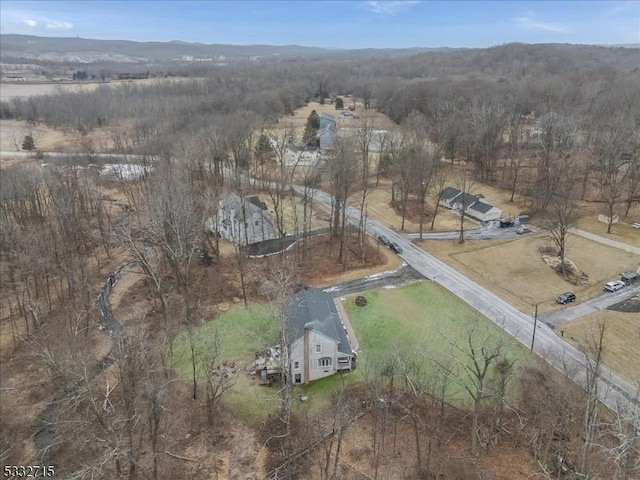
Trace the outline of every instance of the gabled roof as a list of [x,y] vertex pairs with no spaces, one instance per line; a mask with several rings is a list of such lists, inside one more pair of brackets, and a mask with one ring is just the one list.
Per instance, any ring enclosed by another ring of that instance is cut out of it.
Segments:
[[458,196],[461,192],[461,191],[455,188],[451,187],[446,187],[441,193],[439,198],[442,200],[449,201],[453,199]]
[[266,205],[255,196],[244,198],[244,212],[243,209],[243,203],[241,200],[240,196],[233,192],[228,192],[220,201],[220,205],[221,209],[227,212],[235,211],[236,218],[240,221],[245,221],[245,216],[249,217],[255,213],[259,213],[269,223],[273,223],[269,213],[266,209]]
[[467,208],[483,213],[487,213],[488,212],[495,207],[487,203],[480,201],[479,201]]
[[461,193],[461,194],[455,197],[455,203],[462,205],[465,209],[468,208],[478,201],[478,197],[474,195],[467,193]]
[[319,289],[311,288],[301,291],[289,298],[285,306],[285,310],[289,326],[290,339],[292,342],[303,336],[305,326],[317,331],[338,342],[338,351],[352,356],[352,351],[339,315],[333,297]]

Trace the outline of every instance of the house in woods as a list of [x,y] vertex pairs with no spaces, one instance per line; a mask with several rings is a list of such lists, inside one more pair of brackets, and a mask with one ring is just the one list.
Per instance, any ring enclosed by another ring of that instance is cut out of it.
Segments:
[[332,296],[316,288],[302,290],[289,298],[285,306],[285,310],[289,327],[290,349],[289,356],[290,374],[294,384],[307,383],[333,374],[339,371],[349,371],[355,368],[355,354],[352,350],[348,337]]
[[250,244],[272,239],[277,237],[272,214],[268,211],[266,206],[256,195],[242,198],[235,193],[229,192],[219,202],[216,226],[217,233],[223,238],[242,245]]
[[455,211],[460,212],[464,211],[465,214],[475,219],[482,221],[488,221],[500,219],[502,215],[501,210],[484,201],[484,195],[473,195],[469,193],[463,192],[453,187],[446,187],[441,193],[439,197],[439,204]]
[[455,188],[451,187],[446,187],[441,193],[439,197],[439,204],[449,209],[453,208],[453,202],[457,196],[461,194],[461,191]]

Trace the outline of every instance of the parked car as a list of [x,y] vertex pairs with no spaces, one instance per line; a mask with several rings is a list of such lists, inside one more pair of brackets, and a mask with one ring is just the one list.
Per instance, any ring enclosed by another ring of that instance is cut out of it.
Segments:
[[622,281],[611,281],[606,284],[604,288],[606,291],[613,292],[617,291],[624,287],[626,284]]
[[504,219],[500,219],[499,222],[499,227],[502,228],[514,227],[514,223],[512,220]]
[[634,272],[624,272],[621,276],[621,281],[625,283],[626,285],[630,285],[633,283],[640,281],[640,273]]
[[559,304],[563,304],[563,305],[568,303],[573,302],[576,300],[576,295],[572,292],[565,292],[557,297],[555,301]]
[[378,241],[382,243],[383,245],[388,246],[389,246],[390,242],[388,238],[387,237],[383,235],[379,235],[378,237]]
[[517,234],[523,234],[530,233],[531,231],[531,229],[529,227],[525,226],[520,226],[516,231]]
[[403,253],[403,249],[396,243],[394,242],[390,242],[389,247],[391,250],[398,254],[399,254]]

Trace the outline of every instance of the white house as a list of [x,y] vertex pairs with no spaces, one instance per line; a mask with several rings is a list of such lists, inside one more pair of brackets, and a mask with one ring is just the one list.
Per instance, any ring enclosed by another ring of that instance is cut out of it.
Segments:
[[478,201],[467,208],[465,212],[469,216],[481,221],[486,221],[497,220],[501,218],[502,214],[501,210],[489,204],[482,201]]
[[289,328],[290,341],[289,364],[291,378],[294,384],[307,383],[333,374],[339,371],[349,371],[355,368],[355,354],[352,350],[346,331],[336,307],[334,299],[328,294],[319,289],[311,288],[299,292],[290,298],[286,306],[286,311]]
[[242,245],[250,244],[276,238],[273,218],[271,214],[257,196],[250,196],[243,199],[237,194],[230,192],[221,199],[219,203],[216,229],[221,237]]

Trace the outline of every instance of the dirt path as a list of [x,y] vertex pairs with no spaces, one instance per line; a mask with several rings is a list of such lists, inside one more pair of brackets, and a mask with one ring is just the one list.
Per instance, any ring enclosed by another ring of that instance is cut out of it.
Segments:
[[230,453],[229,462],[229,469],[228,480],[255,480],[265,478],[263,463],[264,448],[257,443],[254,432],[250,428],[245,425],[238,423],[234,429],[233,436],[228,445]]

